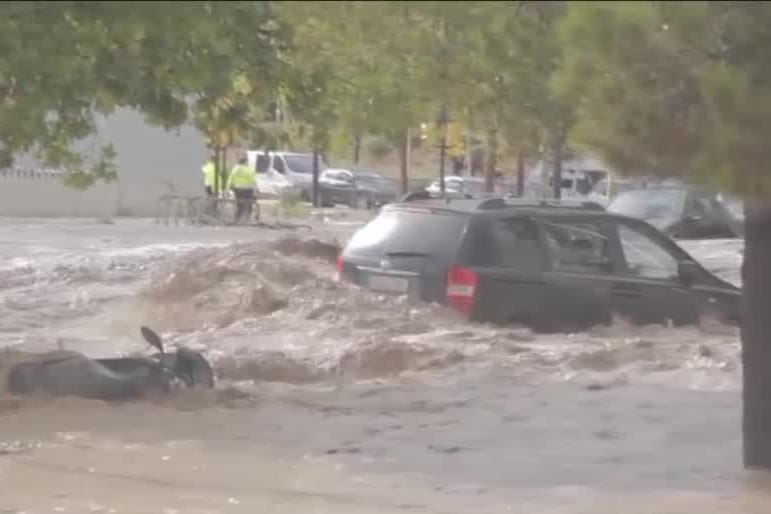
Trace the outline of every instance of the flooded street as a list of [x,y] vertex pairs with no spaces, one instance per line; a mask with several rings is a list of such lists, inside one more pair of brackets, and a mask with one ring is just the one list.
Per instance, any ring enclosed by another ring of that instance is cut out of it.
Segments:
[[[769,512],[763,480],[753,480],[741,470],[739,341],[737,330],[714,323],[692,328],[630,327],[621,322],[580,334],[537,336],[522,328],[469,325],[444,308],[380,296],[336,282],[331,240],[345,241],[356,225],[317,222],[312,231],[285,232],[245,228],[165,227],[146,220],[120,220],[108,225],[86,220],[0,220],[0,374],[26,353],[65,348],[99,356],[148,351],[138,332],[143,323],[157,330],[169,345],[182,344],[204,351],[216,368],[219,386],[212,392],[187,392],[125,404],[69,399],[17,399],[0,392],[0,512],[223,512],[466,512],[589,513]],[[682,245],[709,268],[735,284],[739,279],[741,241],[688,242]]]

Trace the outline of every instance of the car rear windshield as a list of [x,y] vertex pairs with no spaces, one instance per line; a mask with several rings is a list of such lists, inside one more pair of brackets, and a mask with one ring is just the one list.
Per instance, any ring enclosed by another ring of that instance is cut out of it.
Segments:
[[257,173],[265,173],[269,170],[270,166],[270,156],[263,153],[259,153],[257,157],[256,163]]
[[645,220],[658,218],[667,219],[679,219],[683,211],[687,195],[687,191],[679,189],[641,189],[620,194],[608,207],[608,211]]
[[350,240],[345,251],[347,255],[379,258],[389,253],[397,253],[439,256],[444,256],[448,259],[452,258],[460,242],[462,233],[467,223],[469,216],[465,214],[446,211],[437,211],[418,209],[403,210],[399,209],[383,210],[380,215],[359,230]]
[[463,258],[475,266],[485,267],[508,268],[533,271],[542,269],[543,263],[543,255],[540,248],[537,228],[531,220],[524,218],[493,219],[487,223],[479,225],[471,231],[463,250]]

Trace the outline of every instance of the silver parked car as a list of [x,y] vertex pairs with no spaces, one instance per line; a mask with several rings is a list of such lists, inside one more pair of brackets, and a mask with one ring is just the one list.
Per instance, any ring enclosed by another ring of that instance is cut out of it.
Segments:
[[366,169],[356,168],[338,169],[332,168],[326,170],[319,178],[319,191],[322,205],[329,206],[340,204],[348,205],[352,208],[369,209],[387,204],[396,200],[399,192],[399,185],[396,180]]

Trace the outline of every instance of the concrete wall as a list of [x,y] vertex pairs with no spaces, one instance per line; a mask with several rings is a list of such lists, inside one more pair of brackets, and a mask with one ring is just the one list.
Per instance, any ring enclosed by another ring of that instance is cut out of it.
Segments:
[[69,217],[109,217],[115,215],[118,202],[118,184],[99,184],[85,191],[77,191],[63,185],[60,176],[40,173],[18,173],[14,171],[0,171],[0,216]]
[[199,195],[203,193],[203,179],[201,168],[208,157],[204,136],[192,126],[184,126],[169,132],[161,128],[148,125],[139,113],[123,109],[109,118],[100,120],[96,141],[98,145],[112,143],[116,149],[119,178],[119,213],[123,215],[155,216],[159,196],[171,193],[186,195]]
[[[78,149],[86,153],[97,152],[102,145],[109,143],[114,144],[119,180],[111,184],[98,184],[83,193],[65,188],[56,177],[23,176],[10,172],[0,172],[0,216],[78,216],[95,217],[119,215],[152,216],[156,214],[158,199],[163,194],[200,195],[203,189],[201,167],[208,156],[203,135],[191,125],[168,132],[161,128],[148,125],[139,113],[129,110],[119,110],[110,117],[97,119],[98,130],[94,137],[77,145]],[[20,158],[17,163],[21,167],[31,169],[39,168],[39,163],[30,158]]]

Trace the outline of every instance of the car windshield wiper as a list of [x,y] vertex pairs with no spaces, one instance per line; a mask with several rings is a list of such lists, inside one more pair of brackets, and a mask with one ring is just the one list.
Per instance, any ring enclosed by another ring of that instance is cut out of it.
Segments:
[[395,251],[391,252],[386,252],[385,256],[392,257],[430,257],[430,254],[425,252],[407,251]]

